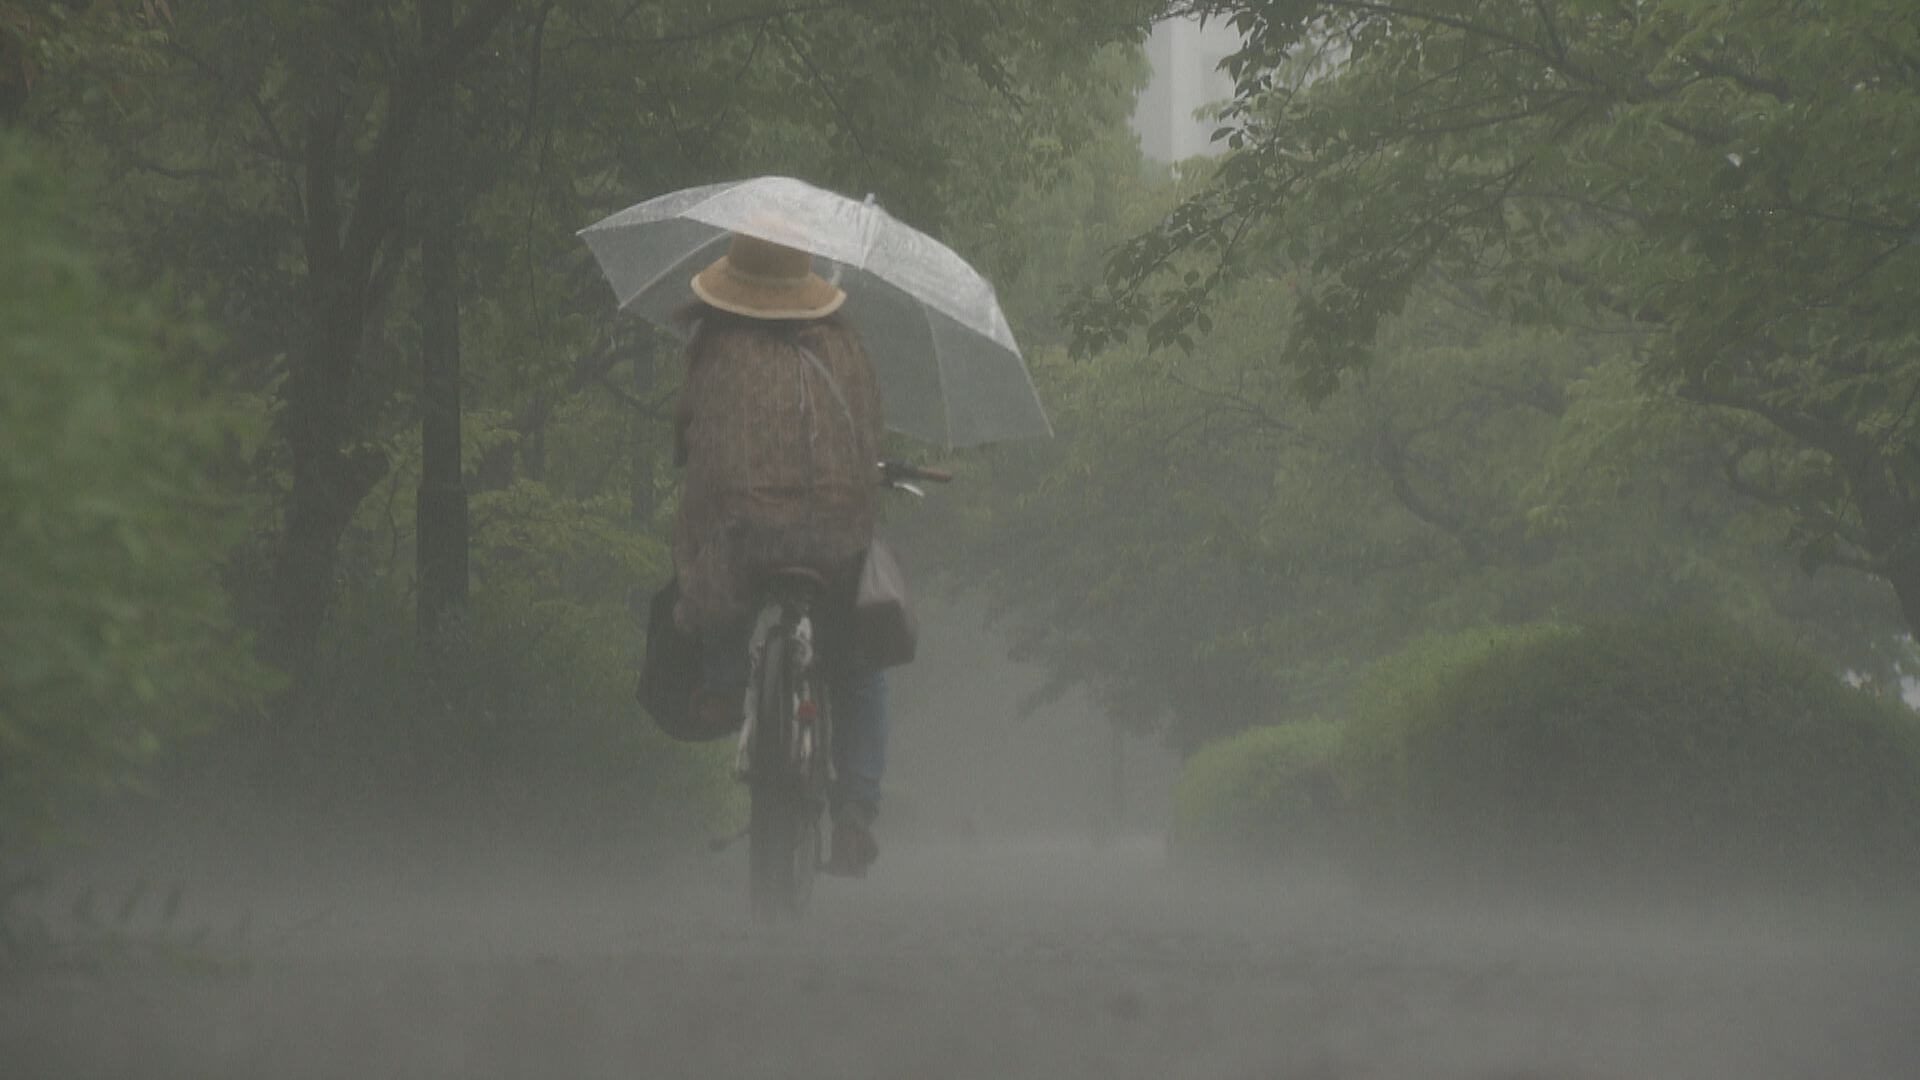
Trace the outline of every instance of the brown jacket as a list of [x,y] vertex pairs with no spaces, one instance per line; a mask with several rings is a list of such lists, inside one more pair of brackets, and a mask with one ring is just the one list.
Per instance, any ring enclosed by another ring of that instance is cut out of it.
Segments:
[[676,461],[687,466],[672,541],[672,557],[681,592],[676,619],[688,631],[725,626],[745,616],[757,575],[773,567],[802,564],[832,575],[847,572],[871,539],[883,416],[879,394],[865,350],[853,329],[834,317],[802,323],[757,321],[706,311],[686,349],[687,377],[676,419]]

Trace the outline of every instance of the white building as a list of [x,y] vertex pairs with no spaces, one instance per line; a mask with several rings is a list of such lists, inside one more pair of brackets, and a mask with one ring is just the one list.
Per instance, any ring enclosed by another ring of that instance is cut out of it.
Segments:
[[1221,60],[1238,48],[1240,39],[1230,25],[1216,20],[1203,25],[1197,20],[1166,20],[1156,25],[1145,47],[1154,72],[1149,86],[1140,94],[1132,123],[1147,157],[1164,162],[1174,162],[1198,155],[1219,153],[1220,147],[1210,142],[1211,133],[1219,126],[1214,120],[1195,119],[1196,110],[1221,104],[1232,97],[1233,81],[1219,66]]

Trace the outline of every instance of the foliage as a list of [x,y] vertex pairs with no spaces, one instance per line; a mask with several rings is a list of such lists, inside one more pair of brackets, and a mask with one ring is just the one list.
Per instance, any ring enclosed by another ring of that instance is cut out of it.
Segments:
[[[736,794],[721,749],[689,747],[664,739],[637,708],[633,683],[642,643],[631,600],[662,573],[666,555],[658,537],[633,529],[625,497],[584,481],[573,495],[572,424],[555,420],[549,483],[522,477],[472,500],[472,608],[425,653],[415,640],[408,603],[414,552],[413,492],[419,477],[417,448],[401,443],[389,448],[395,467],[346,533],[340,560],[354,586],[343,593],[323,661],[322,683],[335,688],[300,727],[300,747],[275,751],[268,767],[293,773],[288,785],[325,804],[359,805],[389,817],[425,819],[436,837],[450,831],[475,843],[496,842],[502,835],[569,852],[630,848],[637,841],[719,826]],[[469,426],[481,444],[491,436],[478,424]]]
[[74,241],[57,173],[39,164],[24,139],[8,137],[0,146],[0,363],[0,678],[0,849],[46,833],[56,808],[70,793],[123,782],[171,737],[204,727],[217,713],[252,701],[267,684],[229,620],[219,578],[226,547],[237,539],[235,509],[217,482],[216,469],[232,462],[231,444],[250,427],[231,397],[197,368],[207,346],[204,335],[155,313],[152,304],[103,280],[91,255]]
[[[534,789],[569,793],[550,808],[584,834],[658,825],[682,810],[697,819],[731,794],[710,754],[664,744],[643,727],[630,693],[638,642],[628,602],[660,577],[673,478],[665,463],[672,344],[616,312],[576,228],[662,190],[743,174],[778,172],[877,197],[896,214],[949,239],[998,276],[1013,272],[1005,208],[1053,180],[1078,147],[1120,131],[1143,69],[1136,43],[1150,2],[783,5],[759,0],[634,4],[609,0],[451,0],[452,32],[432,41],[419,3],[331,6],[281,2],[100,0],[84,5],[0,0],[0,112],[41,136],[90,212],[84,224],[116,273],[216,326],[215,365],[268,422],[246,456],[197,482],[244,502],[249,530],[225,580],[269,662],[296,675],[269,718],[231,730],[177,765],[176,791],[209,779],[208,799],[253,786],[270,801],[303,793],[328,814],[359,799],[404,810],[412,793],[477,827],[537,810]],[[465,482],[471,494],[473,610],[443,655],[418,656],[411,641],[421,401],[419,242],[428,205],[457,209]],[[424,159],[423,108],[445,93],[454,103],[450,185]]]
[[[1429,221],[1418,252],[1390,236],[1484,179],[1474,169],[1517,153],[1501,120],[1408,130],[1435,101],[1387,78],[1491,78],[1532,54],[1493,53],[1464,74],[1420,50],[1461,30],[1438,23],[1407,32],[1395,10],[1368,8],[1366,49],[1356,49],[1340,23],[1289,39],[1287,19],[1304,10],[1356,5],[1261,5],[1237,119],[1240,151],[1157,186],[1115,148],[1092,149],[1044,196],[1014,209],[1035,241],[1025,261],[1081,297],[1061,322],[1022,311],[1017,325],[1057,424],[1056,444],[996,452],[977,498],[944,499],[936,559],[994,598],[1024,657],[1044,662],[1058,687],[1086,683],[1123,725],[1162,729],[1184,751],[1238,727],[1334,711],[1367,665],[1425,634],[1544,621],[1586,621],[1659,605],[1696,609],[1807,643],[1836,666],[1891,687],[1916,668],[1896,594],[1841,558],[1809,557],[1809,505],[1846,513],[1831,455],[1793,442],[1766,414],[1675,389],[1659,372],[1675,341],[1669,323],[1602,303],[1562,272],[1593,276],[1602,234],[1578,199],[1533,186],[1509,194],[1510,227]],[[1073,336],[1079,348],[1106,344],[1091,364],[1071,365],[1045,347]],[[1560,248],[1517,240],[1530,228],[1559,230]],[[1103,266],[1085,254],[1132,235]],[[1580,160],[1595,170],[1616,168],[1596,149]],[[1456,169],[1428,185],[1420,169]],[[1111,332],[1146,326],[1144,341]]]
[[1486,627],[1423,636],[1369,666],[1353,688],[1339,755],[1339,772],[1355,806],[1372,818],[1375,826],[1395,833],[1409,829],[1408,816],[1413,812],[1406,797],[1413,765],[1409,760],[1410,749],[1436,724],[1444,723],[1447,718],[1427,707],[1437,687],[1460,671],[1479,667],[1493,657],[1507,655],[1518,643],[1542,641],[1578,633],[1574,627],[1538,624],[1518,627]]
[[266,780],[272,789],[261,810],[325,823],[324,835],[397,844],[408,856],[519,853],[521,857],[601,859],[663,840],[684,840],[728,823],[737,796],[725,747],[675,744],[656,731],[633,700],[638,634],[622,603],[589,604],[547,591],[532,581],[476,589],[469,610],[426,651],[415,643],[406,597],[390,589],[348,594],[339,633],[322,656],[329,694],[301,725],[279,725],[251,760],[224,752],[204,758],[187,773],[229,802],[245,791],[244,775]]
[[[1117,251],[1104,286],[1087,289],[1075,313],[1083,346],[1143,330],[1154,345],[1190,340],[1229,281],[1279,260],[1305,274],[1293,331],[1274,353],[1313,398],[1365,367],[1382,325],[1436,278],[1470,290],[1506,318],[1537,325],[1597,322],[1639,335],[1634,359],[1645,386],[1737,415],[1746,426],[1721,449],[1721,473],[1738,491],[1791,510],[1791,539],[1806,566],[1849,565],[1886,579],[1897,592],[1909,630],[1920,622],[1920,470],[1916,470],[1915,218],[1920,209],[1915,6],[1896,0],[1840,5],[1666,1],[1607,6],[1564,0],[1523,5],[1441,0],[1387,6],[1343,1],[1207,2],[1180,5],[1228,20],[1246,35],[1245,48],[1228,62],[1240,83],[1224,134],[1233,150],[1211,184]],[[1287,77],[1308,56],[1332,58],[1313,79]]]
[[1341,839],[1345,806],[1335,767],[1344,734],[1340,725],[1331,721],[1317,719],[1254,727],[1207,745],[1187,759],[1174,786],[1171,845],[1177,854],[1185,856],[1224,851],[1242,854],[1249,851],[1290,860],[1331,855]]
[[[1666,0],[1609,9],[1586,4],[1195,2],[1248,33],[1225,159],[1157,176],[1123,126],[1145,69],[1135,42],[1155,3],[965,1],[936,5],[454,0],[451,37],[423,41],[419,3],[1,3],[0,89],[32,85],[0,106],[54,146],[114,272],[218,326],[217,364],[273,424],[243,466],[201,475],[194,492],[249,495],[251,542],[226,570],[248,622],[280,640],[271,656],[309,676],[248,742],[251,775],[300,776],[341,803],[417,795],[480,827],[532,809],[535,783],[580,796],[559,815],[585,831],[660,821],[670,790],[698,816],[722,790],[711,758],[659,743],[636,724],[627,675],[638,646],[627,601],[659,577],[673,475],[664,466],[672,343],[616,313],[575,229],[640,197],[725,176],[778,171],[860,194],[950,241],[996,281],[1062,437],[980,453],[952,493],[901,525],[920,563],[980,588],[1051,686],[1087,685],[1118,722],[1190,750],[1244,725],[1336,714],[1373,662],[1430,635],[1487,627],[1586,623],[1660,605],[1710,612],[1758,635],[1793,638],[1881,686],[1912,668],[1889,591],[1843,566],[1902,583],[1917,524],[1914,478],[1912,13],[1890,0],[1817,7]],[[472,494],[474,608],[443,654],[416,656],[410,641],[419,427],[417,246],[428,201],[458,209],[466,482]],[[454,103],[453,185],[433,184],[421,154],[421,109],[444,91]],[[1350,750],[1392,761],[1400,727],[1354,723]],[[1099,364],[1070,363],[1069,348],[1103,343]]]
[[[623,426],[632,411],[648,419],[626,448],[658,444],[664,425],[650,375],[633,377],[631,402],[608,376],[614,366],[653,364],[646,338],[621,322],[575,230],[605,213],[660,191],[737,174],[779,172],[877,196],[897,214],[937,233],[969,228],[988,249],[999,209],[1095,131],[1120,121],[1112,110],[1083,110],[1087,87],[1130,76],[1103,45],[1136,40],[1149,5],[952,3],[934,9],[867,4],[799,8],[757,0],[639,5],[598,0],[494,0],[451,4],[454,26],[443,41],[424,41],[416,3],[337,7],[228,1],[156,8],[106,0],[67,19],[27,110],[28,123],[54,134],[100,205],[99,225],[141,274],[167,276],[214,311],[230,338],[224,361],[274,400],[275,438],[251,480],[276,503],[251,586],[275,661],[299,670],[319,635],[341,571],[334,563],[360,508],[397,463],[390,450],[418,425],[415,250],[427,205],[457,207],[465,327],[463,386],[468,406],[492,413],[505,437],[490,446],[483,486],[543,477],[549,423],[566,400],[591,390],[632,406],[602,413]],[[443,92],[455,102],[454,185],[432,184],[420,149],[424,102]],[[595,477],[613,483],[648,460],[629,452]]]
[[1905,706],[1847,686],[1812,655],[1700,619],[1666,615],[1611,622],[1572,632],[1524,635],[1434,674],[1422,692],[1387,706],[1378,721],[1405,731],[1404,821],[1415,844],[1465,839],[1466,849],[1512,867],[1607,873],[1679,872],[1814,885],[1852,880],[1904,881],[1920,867],[1920,724]]
[[[1316,405],[1302,400],[1294,376],[1272,360],[1296,330],[1303,274],[1244,277],[1216,298],[1216,327],[1188,353],[1118,347],[1083,365],[1043,351],[1033,365],[1059,431],[1052,445],[1007,448],[987,458],[992,471],[939,500],[921,543],[939,550],[922,560],[989,594],[1024,657],[1044,663],[1058,686],[1087,685],[1122,725],[1161,732],[1183,752],[1244,726],[1336,711],[1367,665],[1425,634],[1549,620],[1586,621],[1662,604],[1715,612],[1766,633],[1797,635],[1838,665],[1889,684],[1912,667],[1899,616],[1883,586],[1841,571],[1802,575],[1780,543],[1785,513],[1730,491],[1720,470],[1726,447],[1752,431],[1735,416],[1650,392],[1636,377],[1635,339],[1592,328],[1517,328],[1455,289],[1427,287],[1383,330],[1373,366]],[[1080,214],[1086,234],[1115,231],[1110,214],[1142,216],[1178,192],[1141,185],[1090,210],[1071,181],[1048,196],[1067,208],[1035,212],[1035,232]]]
[[1301,776],[1333,775],[1343,796],[1330,823],[1314,815],[1305,821],[1347,844],[1352,865],[1404,874],[1442,868],[1565,887],[1766,883],[1804,888],[1904,887],[1920,872],[1920,718],[1900,702],[1848,686],[1806,650],[1765,641],[1722,621],[1652,613],[1580,627],[1540,626],[1432,637],[1377,665],[1357,690],[1346,721],[1260,728],[1209,746],[1190,759],[1179,783],[1178,821],[1189,848],[1272,853],[1275,837],[1303,827]]

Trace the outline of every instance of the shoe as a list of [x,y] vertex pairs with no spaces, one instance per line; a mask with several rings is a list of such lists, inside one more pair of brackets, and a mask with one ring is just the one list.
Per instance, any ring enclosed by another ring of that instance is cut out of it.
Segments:
[[830,855],[822,870],[831,876],[863,878],[878,855],[879,849],[871,828],[863,821],[846,817],[835,821],[832,832]]

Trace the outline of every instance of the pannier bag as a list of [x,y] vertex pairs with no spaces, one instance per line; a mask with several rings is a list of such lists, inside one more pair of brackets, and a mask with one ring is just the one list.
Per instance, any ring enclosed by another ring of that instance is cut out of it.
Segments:
[[905,577],[888,547],[876,537],[867,550],[855,595],[853,626],[859,656],[876,667],[890,667],[909,663],[916,654],[918,632],[917,621],[910,604]]
[[677,580],[673,580],[654,593],[649,605],[645,650],[637,691],[637,699],[659,728],[669,736],[684,741],[706,741],[726,736],[729,731],[699,727],[691,704],[703,670],[700,638],[682,631],[673,617],[679,594]]

